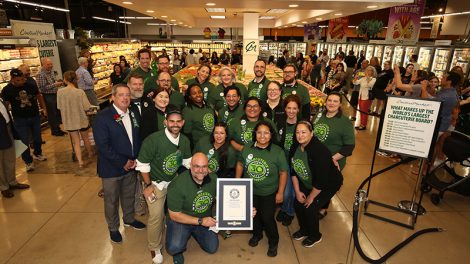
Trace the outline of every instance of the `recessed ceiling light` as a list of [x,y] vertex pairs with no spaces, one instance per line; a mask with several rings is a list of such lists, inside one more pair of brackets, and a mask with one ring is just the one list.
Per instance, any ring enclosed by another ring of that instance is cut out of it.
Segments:
[[442,12],[443,10],[443,8],[439,8],[438,11],[438,12]]
[[206,3],[207,6],[215,6],[217,4],[213,3]]
[[300,6],[297,4],[293,4],[289,5],[290,8],[294,8]]
[[184,23],[182,22],[178,22],[178,24],[182,25]]
[[129,1],[125,1],[121,3],[128,5],[132,5],[134,3]]
[[371,9],[379,7],[375,5],[369,5],[371,6],[367,6],[367,8]]
[[215,12],[224,13],[226,12],[225,8],[205,8],[207,12]]
[[167,18],[167,16],[165,15],[160,16],[163,18]]
[[147,23],[147,25],[152,26],[163,26],[167,24],[155,23]]
[[306,21],[302,21],[303,24],[307,24],[309,22]]
[[344,15],[341,13],[336,13],[333,15],[338,16]]
[[188,28],[192,28],[192,26],[188,26]]
[[259,18],[259,19],[264,20],[275,19],[275,17],[273,16],[262,16],[260,17]]
[[154,11],[152,10],[146,10],[147,13],[154,13]]
[[224,19],[227,17],[223,16],[210,16],[211,19]]
[[186,27],[189,26],[185,24],[184,26]]
[[173,22],[177,21],[174,19],[169,20],[172,22]]
[[317,21],[324,20],[321,18],[316,18]]

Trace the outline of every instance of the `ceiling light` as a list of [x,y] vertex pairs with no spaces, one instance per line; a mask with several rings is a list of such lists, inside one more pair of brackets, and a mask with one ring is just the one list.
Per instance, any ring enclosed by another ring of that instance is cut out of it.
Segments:
[[273,16],[260,16],[259,19],[264,20],[275,19],[275,17]]
[[428,18],[443,17],[450,16],[463,15],[470,14],[470,11],[465,11],[463,12],[459,12],[449,13],[436,15],[424,16],[420,18],[422,19]]
[[187,27],[190,28],[192,28],[192,26]]
[[307,24],[309,22],[306,21],[302,21],[303,24]]
[[163,18],[167,18],[167,16],[165,15],[160,16]]
[[125,1],[121,3],[128,5],[132,5],[134,3],[129,1]]
[[288,5],[290,8],[295,8],[299,6],[298,4],[292,4]]
[[275,13],[279,14],[284,13],[288,11],[287,9],[270,9],[265,13]]
[[154,13],[154,11],[152,10],[146,10],[147,13]]
[[316,18],[317,22],[318,21],[324,20],[321,18]]
[[337,16],[342,16],[344,14],[340,13],[337,13],[333,15]]
[[155,23],[147,23],[147,25],[152,26],[163,26],[167,24]]
[[290,26],[285,25],[287,26],[284,26],[284,28],[288,28]]
[[292,26],[296,26],[298,24],[292,24]]
[[173,22],[177,21],[174,19],[169,20],[172,22]]
[[47,9],[59,11],[66,12],[70,12],[70,10],[68,9],[60,8],[52,6],[40,4],[35,3],[31,2],[14,0],[4,0],[5,2],[9,2],[13,3],[20,4],[37,7]]
[[92,16],[93,19],[106,21],[111,22],[118,22],[124,24],[131,24],[133,23],[125,21],[119,20],[117,20],[106,18],[94,16]]
[[366,7],[369,9],[371,9],[379,7],[375,5],[371,5]]
[[206,3],[207,6],[215,6],[217,4],[213,3]]
[[155,18],[149,16],[141,17],[124,16],[120,16],[119,19],[130,19],[145,20],[150,20]]
[[439,8],[438,11],[438,12],[442,12],[443,10],[443,8]]
[[226,12],[225,8],[206,8],[204,9],[208,12],[213,12],[224,13]]
[[189,25],[186,24],[183,26],[187,27]]
[[224,19],[227,17],[223,16],[210,16],[211,19]]
[[178,22],[178,24],[182,25],[184,23],[182,22]]

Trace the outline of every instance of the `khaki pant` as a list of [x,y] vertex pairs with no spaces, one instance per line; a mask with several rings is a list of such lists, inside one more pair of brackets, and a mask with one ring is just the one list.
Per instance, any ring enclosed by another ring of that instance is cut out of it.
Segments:
[[165,214],[164,209],[165,199],[166,201],[167,187],[161,191],[154,185],[155,190],[154,193],[157,199],[153,203],[147,202],[149,214],[147,226],[148,246],[149,250],[154,251],[162,249],[162,239],[164,224],[164,220]]
[[[0,191],[8,190],[11,185],[15,185],[17,184],[15,172],[16,158],[14,141],[9,148],[0,150]],[[3,135],[5,136],[9,136],[13,142],[13,139],[11,129],[11,125],[7,123],[9,135]]]

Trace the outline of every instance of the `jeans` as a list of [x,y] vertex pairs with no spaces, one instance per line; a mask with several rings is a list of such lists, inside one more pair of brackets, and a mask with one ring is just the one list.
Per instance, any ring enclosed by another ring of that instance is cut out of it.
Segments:
[[215,253],[218,249],[219,243],[217,234],[207,228],[203,226],[183,224],[175,222],[168,217],[167,220],[166,245],[166,248],[169,254],[174,256],[183,253],[186,249],[187,243],[192,235],[202,249],[206,252],[211,254]]
[[294,206],[295,194],[293,187],[292,180],[290,175],[290,171],[289,171],[286,184],[285,191],[284,189],[283,203],[281,207],[281,210],[290,216],[294,216],[295,214]]
[[22,158],[25,163],[28,164],[33,162],[33,159],[31,155],[29,147],[30,143],[30,136],[32,136],[34,149],[34,155],[42,155],[41,143],[42,145],[40,122],[40,118],[38,114],[37,116],[33,117],[14,117],[14,125],[19,136],[21,141],[28,147],[22,154]]
[[57,109],[57,95],[55,94],[43,94],[43,96],[46,106],[48,122],[49,125],[52,133],[56,133],[60,131],[59,120],[60,113]]

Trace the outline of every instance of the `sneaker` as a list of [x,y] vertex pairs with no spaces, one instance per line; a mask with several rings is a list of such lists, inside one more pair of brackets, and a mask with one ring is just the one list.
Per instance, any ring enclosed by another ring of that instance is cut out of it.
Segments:
[[122,237],[119,231],[110,231],[110,238],[113,243],[118,243],[116,244],[122,243]]
[[10,185],[10,189],[26,189],[30,188],[30,185],[26,184],[18,183],[14,185]]
[[261,239],[262,239],[262,235],[261,237],[258,237],[252,236],[249,241],[248,243],[250,247],[256,247]]
[[275,246],[269,246],[267,253],[267,256],[272,257],[276,257],[277,255],[277,250],[278,246],[277,245]]
[[305,238],[306,237],[300,230],[298,231],[294,233],[293,232],[292,238],[295,240],[299,241]]
[[152,261],[153,264],[159,264],[163,263],[163,257],[160,250],[155,250],[157,251],[151,251]]
[[309,237],[308,237],[302,241],[302,245],[305,247],[309,248],[314,246],[316,244],[320,243],[322,241],[322,237],[321,236],[317,239],[313,239]]
[[14,197],[14,194],[10,189],[6,189],[8,190],[1,191],[1,195],[6,198],[10,198]]
[[280,210],[279,211],[276,217],[276,221],[280,222],[284,221],[284,220],[287,215],[284,211]]
[[182,253],[180,253],[173,256],[173,263],[176,264],[184,264],[184,257]]
[[35,154],[32,155],[34,160],[45,161],[47,160],[46,156],[41,154],[39,155],[33,155]]
[[291,224],[294,217],[295,216],[291,216],[286,214],[286,215],[283,221],[282,220],[282,225],[285,226],[289,226]]
[[137,230],[143,230],[146,226],[145,224],[137,220],[135,220],[131,223],[124,223],[124,226],[128,227],[130,226]]
[[320,220],[326,217],[326,216],[328,212],[325,210],[324,212],[318,211],[318,219]]
[[35,170],[34,169],[34,164],[32,163],[27,163],[26,166],[26,170],[27,172]]

